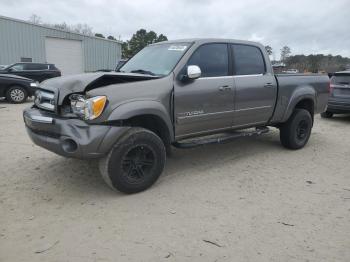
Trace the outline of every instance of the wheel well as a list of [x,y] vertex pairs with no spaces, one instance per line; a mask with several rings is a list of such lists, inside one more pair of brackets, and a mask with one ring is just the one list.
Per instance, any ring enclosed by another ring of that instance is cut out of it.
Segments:
[[153,115],[139,115],[125,120],[126,123],[132,126],[138,127],[142,127],[151,131],[158,135],[162,140],[166,148],[170,147],[171,139],[169,130],[166,124],[160,117]]
[[304,109],[310,112],[311,115],[315,114],[314,113],[314,104],[312,100],[310,99],[305,99],[300,101],[296,104],[295,108]]
[[305,109],[305,110],[309,111],[309,112],[312,117],[313,120],[314,118],[314,102],[310,99],[304,99],[300,101],[296,104],[295,108],[301,109]]
[[4,88],[4,94],[6,94],[9,89],[13,87],[17,87],[16,86],[23,88],[28,94],[28,91],[26,87],[24,85],[20,84],[14,84],[12,83],[8,85]]

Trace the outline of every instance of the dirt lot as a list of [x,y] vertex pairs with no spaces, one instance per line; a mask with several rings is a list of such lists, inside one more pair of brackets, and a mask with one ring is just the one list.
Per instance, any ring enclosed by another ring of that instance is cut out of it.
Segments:
[[11,105],[0,101],[0,262],[37,261],[255,261],[350,261],[350,117],[343,116],[325,120],[317,116],[311,139],[307,147],[299,151],[290,151],[280,147],[278,130],[258,138],[238,140],[230,144],[209,146],[188,150],[175,150],[174,155],[167,162],[166,170],[157,183],[148,191],[133,195],[118,194],[110,190],[101,179],[95,163],[63,158],[33,145],[27,136],[23,124],[21,112],[29,103],[22,105]]

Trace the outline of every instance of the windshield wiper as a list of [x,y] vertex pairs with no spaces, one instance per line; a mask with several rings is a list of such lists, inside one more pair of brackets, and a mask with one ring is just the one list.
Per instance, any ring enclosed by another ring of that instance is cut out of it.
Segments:
[[155,76],[155,74],[153,72],[141,69],[136,69],[138,70],[133,70],[129,72],[133,73],[137,73],[150,75]]

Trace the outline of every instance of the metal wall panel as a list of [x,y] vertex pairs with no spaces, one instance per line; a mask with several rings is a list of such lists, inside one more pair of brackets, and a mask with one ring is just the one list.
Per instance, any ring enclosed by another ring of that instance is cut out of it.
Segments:
[[31,24],[31,23],[15,19],[0,16],[0,64],[11,64],[20,61],[21,57],[32,58],[32,62],[46,62],[45,45],[45,37],[53,37],[65,39],[78,40],[82,41],[84,60],[84,69],[86,73],[100,69],[114,69],[121,56],[121,44],[119,41],[115,41],[93,37],[86,36],[43,26]]

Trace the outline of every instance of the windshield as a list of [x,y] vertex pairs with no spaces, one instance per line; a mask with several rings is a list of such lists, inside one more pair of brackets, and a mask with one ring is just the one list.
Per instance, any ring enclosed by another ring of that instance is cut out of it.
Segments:
[[6,70],[10,69],[11,67],[12,71],[22,71],[23,69],[23,64],[13,64],[9,65],[2,69]]
[[6,70],[4,69],[9,69],[10,67],[14,65],[15,64],[10,64],[12,65],[3,65],[3,69]]
[[173,69],[184,53],[186,52],[190,45],[190,43],[171,43],[165,44],[152,45],[144,48],[128,61],[125,65],[120,68],[119,72],[133,73],[137,73],[153,75],[160,76],[168,75]]

